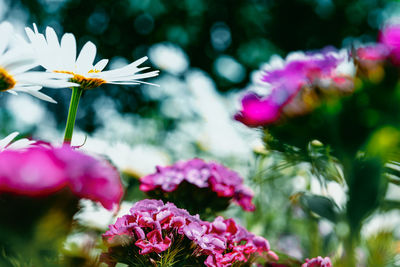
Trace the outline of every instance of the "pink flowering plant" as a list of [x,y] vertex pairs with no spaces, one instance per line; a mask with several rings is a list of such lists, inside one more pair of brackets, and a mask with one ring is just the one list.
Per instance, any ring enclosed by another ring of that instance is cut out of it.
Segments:
[[200,266],[204,265],[209,267],[238,266],[250,266],[259,257],[269,260],[277,260],[276,254],[270,248],[268,241],[262,237],[256,236],[237,224],[233,219],[225,219],[218,217],[212,222],[203,221],[197,216],[190,215],[186,210],[177,208],[174,204],[170,203],[165,204],[160,200],[147,199],[138,202],[131,208],[128,214],[117,219],[116,223],[109,226],[109,230],[103,235],[103,239],[109,250],[101,255],[101,260],[111,266],[115,266],[119,262],[134,266]]
[[[342,244],[346,249],[336,257],[335,266],[356,266],[358,260],[356,250],[361,247],[368,250],[363,244],[361,238],[361,230],[371,214],[380,210],[387,203],[386,196],[389,185],[399,184],[398,159],[400,129],[398,123],[400,119],[400,96],[398,92],[400,47],[400,24],[389,23],[381,29],[377,43],[355,44],[351,48],[339,50],[329,48],[318,51],[290,53],[285,60],[275,56],[254,75],[254,85],[264,89],[257,91],[265,93],[246,92],[241,100],[241,108],[235,115],[236,120],[250,127],[263,129],[264,149],[278,153],[283,156],[289,167],[305,164],[310,167],[311,173],[306,189],[291,195],[292,206],[301,207],[310,220],[328,220],[332,223],[346,225],[347,232],[334,231],[338,240],[333,247]],[[326,191],[328,183],[336,183],[346,194],[347,201],[339,205]],[[302,266],[332,266],[330,260],[319,257],[308,261]],[[322,194],[310,193],[312,177],[317,178],[322,189]],[[259,157],[268,158],[268,152],[262,152]]]
[[246,211],[252,211],[256,208],[252,202],[253,192],[243,184],[243,180],[239,174],[216,162],[206,162],[201,159],[194,159],[186,161],[180,161],[170,166],[163,167],[157,166],[155,173],[140,178],[140,190],[145,191],[151,198],[160,198],[165,201],[170,201],[194,214],[201,214],[203,217],[215,214],[215,212],[225,210],[232,201]]

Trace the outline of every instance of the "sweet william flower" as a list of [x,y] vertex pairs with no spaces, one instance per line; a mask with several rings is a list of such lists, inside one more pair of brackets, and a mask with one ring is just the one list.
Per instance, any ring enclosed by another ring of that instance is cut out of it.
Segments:
[[161,200],[146,199],[136,203],[127,215],[117,219],[116,223],[109,226],[109,230],[102,236],[108,251],[100,258],[110,266],[115,266],[118,262],[128,264],[133,261],[141,262],[143,266],[150,266],[155,263],[169,261],[172,266],[201,266],[205,265],[209,267],[250,266],[254,259],[259,256],[270,258],[274,254],[270,249],[268,242],[265,238],[254,235],[239,225],[232,219],[225,219],[219,216],[212,222],[203,221],[197,216],[190,215],[186,210],[177,208],[173,203],[164,204]]
[[77,57],[77,52],[76,41],[74,35],[70,33],[65,33],[62,37],[60,42],[53,28],[47,26],[45,35],[39,33],[35,24],[33,24],[33,30],[27,27],[26,32],[34,50],[37,53],[40,65],[50,72],[57,73],[66,73],[74,76],[69,81],[79,84],[82,89],[92,89],[106,83],[113,84],[134,85],[144,83],[141,79],[149,78],[157,76],[160,71],[152,71],[144,73],[139,73],[150,67],[139,67],[143,62],[147,60],[147,57],[141,58],[126,66],[113,70],[103,71],[109,60],[103,59],[93,65],[96,54],[96,46],[90,41],[85,44]]
[[1,22],[0,27],[0,92],[7,92],[15,95],[19,92],[24,92],[32,95],[38,98],[50,102],[55,103],[57,101],[39,91],[44,86],[54,88],[60,88],[73,86],[77,85],[68,81],[71,76],[66,74],[35,71],[31,71],[29,70],[39,65],[30,46],[21,38],[15,35],[11,24],[7,22]]
[[306,259],[306,262],[301,266],[304,267],[332,267],[332,265],[331,261],[329,257],[321,258],[323,257],[319,256],[318,257],[310,259]]
[[[224,203],[228,204],[231,200],[242,207],[245,211],[254,211],[255,207],[251,202],[253,196],[253,192],[243,184],[243,179],[235,172],[216,162],[206,162],[201,159],[196,158],[186,161],[179,161],[170,166],[163,167],[157,166],[155,173],[145,176],[140,179],[140,190],[146,192],[151,195],[156,195],[170,201],[179,201],[179,199],[186,199],[181,204],[191,212],[196,213],[203,212],[200,210],[192,210],[192,207],[206,209],[203,203],[209,203],[211,209],[217,209]],[[187,190],[186,186],[190,186],[190,190],[198,190],[193,198],[185,193]],[[180,196],[181,192],[184,196]]]

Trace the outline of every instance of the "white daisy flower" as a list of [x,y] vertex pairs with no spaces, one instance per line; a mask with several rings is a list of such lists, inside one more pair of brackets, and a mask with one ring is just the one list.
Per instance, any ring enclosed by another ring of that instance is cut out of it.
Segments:
[[138,73],[150,67],[137,67],[142,63],[147,60],[146,56],[128,65],[114,70],[103,71],[108,62],[107,58],[99,61],[94,65],[93,64],[96,54],[96,46],[90,41],[85,44],[76,59],[77,52],[76,41],[73,34],[67,33],[63,35],[60,42],[53,28],[47,27],[45,36],[38,32],[36,25],[34,24],[32,29],[26,27],[26,32],[36,53],[37,53],[40,64],[49,71],[57,73],[66,73],[74,75],[69,81],[80,84],[81,88],[86,89],[93,89],[105,83],[116,84],[133,85],[143,83],[140,79],[150,78],[158,75],[159,71],[152,71],[144,73]]
[[0,92],[7,92],[13,94],[17,94],[17,92],[26,92],[40,99],[51,102],[56,103],[52,98],[38,91],[44,86],[54,88],[58,88],[74,86],[75,84],[67,81],[70,77],[70,75],[57,73],[50,73],[35,71],[28,71],[37,66],[38,66],[31,48],[23,39],[18,36],[14,35],[13,28],[11,24],[7,22],[1,22],[0,27]]
[[24,138],[18,140],[14,142],[12,142],[16,137],[20,133],[16,132],[13,132],[3,139],[0,139],[0,152],[4,151],[5,150],[19,150],[28,148],[33,144],[37,142],[35,141]]

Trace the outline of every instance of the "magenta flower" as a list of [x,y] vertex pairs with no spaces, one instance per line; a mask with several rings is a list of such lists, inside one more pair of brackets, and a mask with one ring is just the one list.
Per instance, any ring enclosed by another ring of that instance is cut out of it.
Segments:
[[277,260],[276,254],[271,251],[267,240],[262,237],[256,236],[237,224],[233,219],[224,219],[218,216],[212,223],[200,220],[198,216],[192,216],[185,210],[177,208],[173,203],[164,204],[161,200],[151,200],[147,199],[138,202],[131,208],[129,214],[117,219],[116,223],[109,226],[109,230],[103,235],[103,239],[109,250],[100,258],[110,266],[114,266],[119,262],[128,264],[130,262],[139,260],[143,263],[154,263],[164,257],[172,262],[176,262],[176,266],[185,266],[187,262],[194,266],[199,266],[203,264],[210,267],[216,266],[221,267],[227,267],[239,262],[246,263],[258,256],[268,257],[270,259],[273,254]]
[[[279,121],[284,113],[292,113],[301,114],[305,112],[301,109],[307,109],[306,105],[293,101],[304,88],[312,89],[317,88],[324,90],[334,88],[341,90],[348,90],[349,87],[353,88],[352,77],[355,73],[355,68],[353,63],[349,58],[346,51],[341,51],[337,52],[332,50],[327,49],[317,53],[294,53],[289,55],[285,61],[275,56],[266,66],[255,75],[257,84],[268,89],[270,94],[262,96],[249,92],[243,97],[241,102],[242,106],[241,110],[236,114],[234,118],[239,121],[250,127],[266,126]],[[286,112],[285,110],[293,112]]]
[[86,198],[100,202],[105,208],[110,209],[119,204],[123,194],[123,189],[120,181],[118,172],[109,164],[74,150],[68,147],[56,148],[48,148],[39,146],[26,149],[22,151],[4,151],[0,153],[0,192],[31,196],[46,196],[56,192],[64,188],[69,188],[77,197]]
[[306,262],[301,266],[304,267],[332,267],[332,265],[331,261],[329,257],[321,258],[323,257],[319,256],[318,257],[310,259],[306,259]]
[[171,239],[167,237],[163,238],[160,230],[155,229],[146,235],[147,239],[143,239],[139,240],[134,244],[143,250],[138,253],[143,254],[147,254],[153,252],[160,253],[164,251],[170,247],[171,243]]
[[387,47],[389,49],[392,60],[395,65],[400,65],[400,24],[390,24],[383,28],[381,32],[380,33],[379,39],[380,43]]
[[[190,194],[185,197],[200,197],[197,195],[213,193],[215,198],[229,201],[231,199],[236,203],[242,207],[245,211],[252,211],[256,208],[251,202],[254,193],[248,188],[243,185],[243,179],[235,172],[218,163],[214,162],[207,163],[200,159],[194,159],[187,161],[180,161],[171,166],[163,167],[157,166],[156,173],[145,176],[140,179],[140,190],[150,193],[159,192],[160,197],[166,196],[162,192],[170,193],[171,196],[175,192],[179,193],[179,189],[187,184],[191,185],[195,188],[205,190],[208,192]],[[185,199],[185,202],[191,202],[194,206],[198,207],[209,201],[212,208],[212,199],[207,197],[206,201],[195,204],[196,199]],[[174,198],[180,200],[177,196]],[[167,198],[165,200],[172,200]]]
[[281,104],[274,102],[270,97],[262,98],[257,95],[253,93],[247,93],[242,99],[242,108],[234,117],[236,120],[241,122],[246,125],[252,127],[256,127],[260,125],[266,125],[274,122],[278,120],[280,116]]

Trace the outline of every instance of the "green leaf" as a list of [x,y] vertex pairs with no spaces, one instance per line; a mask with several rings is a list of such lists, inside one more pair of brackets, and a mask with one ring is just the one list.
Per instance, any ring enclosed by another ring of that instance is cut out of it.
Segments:
[[303,207],[319,216],[327,219],[333,222],[337,221],[340,215],[340,209],[334,201],[330,198],[324,196],[311,194],[309,193],[303,193],[300,197],[300,202]]
[[373,158],[366,158],[354,160],[352,164],[352,169],[348,178],[349,194],[349,200],[347,204],[347,216],[352,230],[358,231],[360,228],[363,220],[375,210],[383,200],[387,185],[387,180],[383,177],[384,167],[380,157],[375,157]]

